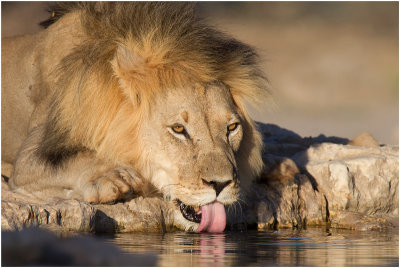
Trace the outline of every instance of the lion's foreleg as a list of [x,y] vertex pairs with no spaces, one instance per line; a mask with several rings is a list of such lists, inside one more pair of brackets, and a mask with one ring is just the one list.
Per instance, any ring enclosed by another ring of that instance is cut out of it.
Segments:
[[140,188],[141,180],[133,171],[128,168],[118,167],[113,164],[97,158],[95,152],[80,152],[56,166],[40,158],[38,152],[43,131],[40,127],[32,131],[22,146],[17,158],[9,184],[12,189],[27,193],[41,199],[47,199],[55,197],[64,198],[75,198],[87,201],[93,203],[107,203],[126,198],[132,193],[134,188]]

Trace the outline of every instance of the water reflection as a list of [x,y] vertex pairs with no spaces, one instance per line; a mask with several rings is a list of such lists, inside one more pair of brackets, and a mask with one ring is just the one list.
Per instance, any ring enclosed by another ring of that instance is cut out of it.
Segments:
[[232,232],[217,234],[174,233],[158,234],[139,233],[131,234],[118,234],[108,240],[119,245],[126,250],[131,252],[152,253],[158,255],[158,266],[398,266],[398,233],[361,232],[345,230],[336,230],[329,232],[318,229],[296,231],[289,230],[258,232],[254,231],[238,233]]
[[[224,259],[225,253],[225,241],[226,239],[225,234],[216,234],[210,236],[206,234],[200,234],[200,266],[221,266],[225,265]],[[206,261],[211,260],[211,264]]]

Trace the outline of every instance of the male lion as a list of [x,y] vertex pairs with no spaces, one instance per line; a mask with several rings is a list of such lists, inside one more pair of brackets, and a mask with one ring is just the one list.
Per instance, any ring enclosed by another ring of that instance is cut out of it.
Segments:
[[245,100],[253,104],[267,96],[266,81],[257,64],[258,57],[252,48],[207,26],[194,15],[194,5],[185,3],[73,3],[57,8],[47,29],[37,34],[3,40],[2,53],[2,161],[15,164],[9,183],[11,188],[44,200],[52,198],[77,198],[92,203],[110,203],[137,195],[148,196],[149,192],[157,192],[165,201],[174,203],[176,225],[186,230],[217,232],[224,230],[226,223],[225,207],[238,202],[239,196],[250,182],[261,172],[263,165],[261,156],[262,140],[244,105]]

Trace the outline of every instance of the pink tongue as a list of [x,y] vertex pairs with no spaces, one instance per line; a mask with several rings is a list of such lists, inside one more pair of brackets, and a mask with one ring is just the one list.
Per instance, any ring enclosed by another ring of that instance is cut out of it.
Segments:
[[224,205],[218,202],[214,202],[209,204],[208,204],[201,207],[201,212],[202,216],[201,220],[200,225],[196,231],[197,232],[207,231],[210,232],[220,232],[224,231],[226,224],[226,215]]

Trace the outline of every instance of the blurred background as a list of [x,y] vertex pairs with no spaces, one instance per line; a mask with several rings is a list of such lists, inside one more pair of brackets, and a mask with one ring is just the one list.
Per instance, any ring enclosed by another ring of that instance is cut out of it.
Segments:
[[[399,109],[399,80],[398,49],[399,31],[398,2],[199,2],[198,7],[199,14],[219,29],[251,45],[257,49],[262,59],[262,66],[269,79],[274,102],[265,104],[259,112],[251,108],[251,114],[255,120],[267,123],[273,123],[297,133],[302,136],[316,136],[321,134],[346,138],[352,138],[364,131],[370,132],[380,143],[398,145]],[[48,3],[38,2],[2,2],[2,37],[31,33],[40,30],[38,23],[48,18],[46,10]]]

